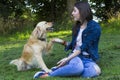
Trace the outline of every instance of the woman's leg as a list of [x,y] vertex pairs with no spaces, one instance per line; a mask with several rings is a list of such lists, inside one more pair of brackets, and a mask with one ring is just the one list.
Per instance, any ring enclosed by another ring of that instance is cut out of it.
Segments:
[[84,70],[82,74],[83,77],[89,77],[87,78],[91,77],[95,77],[99,75],[100,75],[101,71],[99,67],[96,63],[92,62],[87,62],[89,63],[84,63]]
[[83,64],[80,58],[78,57],[74,57],[76,58],[71,59],[68,64],[65,65],[50,73],[49,76],[80,76],[80,75],[83,71]]

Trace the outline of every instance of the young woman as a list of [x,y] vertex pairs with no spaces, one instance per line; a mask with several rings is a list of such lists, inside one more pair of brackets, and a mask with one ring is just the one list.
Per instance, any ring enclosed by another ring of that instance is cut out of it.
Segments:
[[74,8],[72,12],[72,15],[75,22],[76,20],[76,23],[72,30],[72,40],[69,45],[65,45],[65,50],[68,51],[70,49],[72,49],[72,51],[69,55],[58,62],[58,66],[51,72],[50,73],[46,73],[42,71],[38,72],[34,75],[34,78],[42,78],[50,76],[52,77],[55,76],[74,76],[91,77],[95,77],[99,75],[100,75],[101,71],[99,67],[96,63],[96,62],[99,58],[98,49],[98,45],[101,32],[100,25],[93,20],[92,21],[93,17],[90,6],[87,2],[80,1],[82,2],[79,2],[75,3]]

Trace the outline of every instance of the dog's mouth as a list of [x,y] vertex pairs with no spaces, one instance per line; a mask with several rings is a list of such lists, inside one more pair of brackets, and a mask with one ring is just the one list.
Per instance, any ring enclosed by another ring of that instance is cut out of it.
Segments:
[[45,29],[48,31],[53,31],[55,29],[52,27],[50,27]]

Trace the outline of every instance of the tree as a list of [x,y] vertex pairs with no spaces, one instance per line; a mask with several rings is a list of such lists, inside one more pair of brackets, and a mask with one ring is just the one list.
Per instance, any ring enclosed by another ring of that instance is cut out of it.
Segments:
[[25,10],[25,5],[24,0],[0,0],[0,15],[5,19],[3,20],[8,19],[9,16],[15,16],[13,17],[17,18],[22,15]]
[[28,0],[28,1],[27,5],[31,6],[32,12],[32,13],[36,14],[36,16],[37,20],[41,20],[54,21],[59,18],[61,18],[61,16],[66,9],[66,0],[56,0],[58,1],[54,0]]
[[120,12],[120,0],[90,0],[91,4],[91,6],[96,12],[95,11],[94,15],[102,19],[103,20],[109,20],[107,19],[111,18],[111,16],[117,16],[117,13]]
[[71,15],[71,11],[73,10],[74,2],[75,4],[76,0],[67,0],[67,10],[69,15]]
[[[9,23],[9,18],[13,20],[10,20],[15,22],[10,22],[12,25],[13,26],[17,27],[19,22],[19,24],[24,24],[24,19],[28,21],[30,20],[34,20],[36,22],[43,20],[50,21],[57,21],[62,22],[60,21],[66,22],[66,21],[68,17],[69,16],[70,16],[75,2],[78,1],[88,1],[90,4],[93,11],[94,9],[94,15],[103,20],[107,20],[113,16],[117,16],[117,12],[118,14],[120,11],[120,0],[56,0],[58,1],[54,0],[0,0],[0,19],[2,16],[2,20],[5,24],[8,20]],[[31,16],[31,14],[35,16],[30,17],[28,16]],[[4,24],[2,28],[1,26],[1,30],[3,27],[5,28]],[[8,30],[8,27],[6,27],[6,30]],[[29,18],[26,18],[26,16],[29,17]],[[11,27],[10,25],[7,26]],[[20,28],[21,30],[21,27]]]

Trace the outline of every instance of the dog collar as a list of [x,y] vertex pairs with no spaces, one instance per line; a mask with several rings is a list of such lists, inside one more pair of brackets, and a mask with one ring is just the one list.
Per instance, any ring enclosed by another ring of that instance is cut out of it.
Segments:
[[39,39],[37,40],[46,41],[46,39],[44,38],[37,38]]

